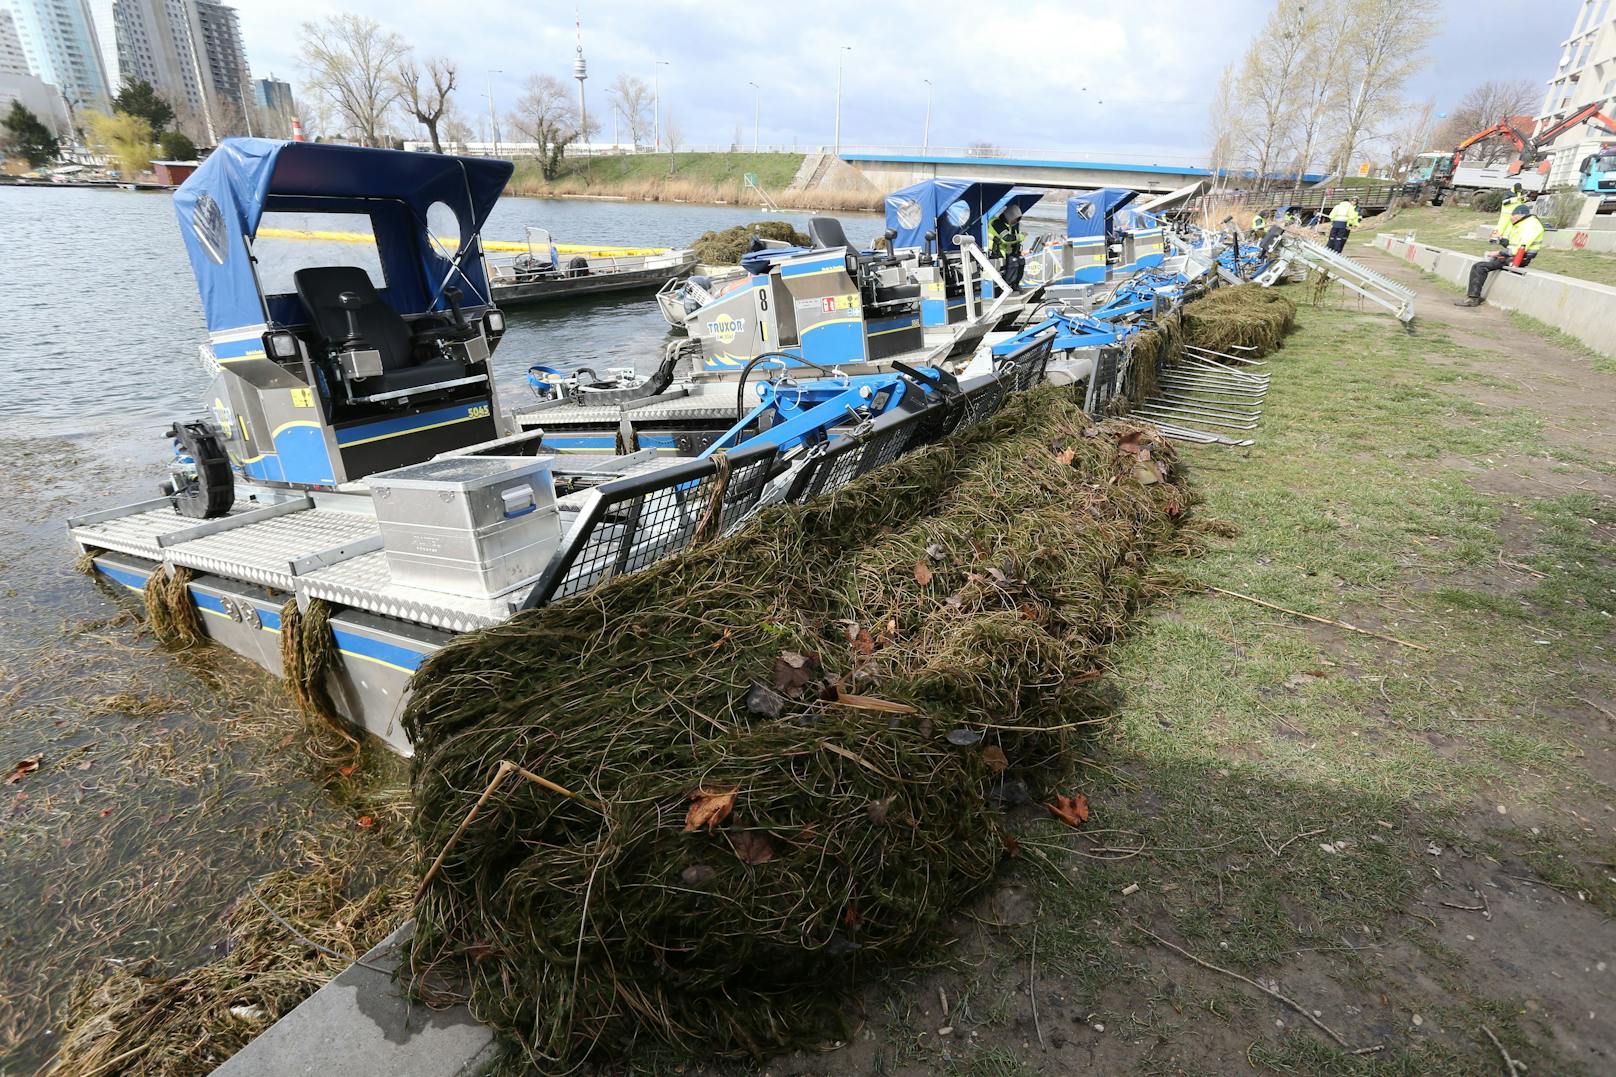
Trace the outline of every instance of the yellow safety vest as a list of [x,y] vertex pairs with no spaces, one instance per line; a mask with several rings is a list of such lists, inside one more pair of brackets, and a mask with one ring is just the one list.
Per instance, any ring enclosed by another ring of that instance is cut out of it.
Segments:
[[1251,228],[1255,231],[1261,231],[1265,226],[1265,219],[1261,212],[1253,215]]
[[990,243],[990,255],[997,257],[1006,257],[1019,253],[1020,237],[1015,227],[1002,216],[993,218],[989,225]]
[[1515,206],[1523,204],[1527,201],[1524,196],[1508,195],[1502,203],[1496,230],[1501,236],[1511,224],[1511,213]]
[[1511,222],[1502,233],[1503,241],[1511,248],[1523,248],[1531,254],[1539,250],[1546,230],[1541,221],[1534,215],[1530,215],[1517,222]]
[[1333,223],[1345,222],[1349,227],[1357,227],[1361,219],[1356,209],[1349,200],[1344,200],[1333,207],[1329,215],[1329,220]]

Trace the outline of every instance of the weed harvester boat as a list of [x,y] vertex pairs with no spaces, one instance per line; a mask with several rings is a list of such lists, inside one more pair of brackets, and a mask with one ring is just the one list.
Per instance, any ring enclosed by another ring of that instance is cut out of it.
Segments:
[[1011,330],[1038,293],[1011,289],[1001,274],[1002,260],[988,257],[982,249],[990,219],[1009,205],[1032,205],[1041,195],[1000,184],[938,179],[915,185],[888,198],[884,249],[861,249],[849,240],[840,222],[824,216],[809,221],[807,247],[760,241],[742,259],[740,274],[721,281],[695,277],[657,297],[669,324],[686,329],[688,339],[671,341],[654,373],[642,377],[629,368],[612,371],[609,379],[580,379],[551,367],[534,367],[529,381],[538,400],[513,412],[518,429],[544,429],[548,446],[558,453],[648,449],[667,455],[696,456],[729,429],[754,380],[810,376],[859,377],[926,365],[957,375],[990,369],[970,363],[989,334]]
[[[714,430],[687,459],[631,445],[554,455],[549,427],[513,422],[502,409],[489,362],[505,330],[484,270],[479,232],[512,169],[507,162],[318,144],[228,139],[176,194],[175,204],[210,332],[200,356],[213,377],[202,414],[173,422],[174,474],[157,497],[77,515],[67,525],[96,574],[145,596],[156,629],[219,643],[290,679],[298,697],[408,753],[397,718],[412,672],[456,634],[498,624],[518,611],[570,596],[733,530],[761,506],[829,493],[904,453],[980,421],[1043,377],[1055,332],[1022,333],[1013,348],[979,349],[955,370],[940,360],[979,340],[1026,297],[1004,291],[978,320],[950,327],[947,339],[917,351],[871,342],[890,318],[922,340],[918,291],[902,257],[860,253],[820,226],[821,247],[774,257],[743,298],[761,312],[780,295],[793,311],[796,351],[757,354],[704,385]],[[370,234],[374,244],[277,244],[259,233],[272,228]],[[863,357],[843,370],[818,362],[851,350]],[[756,358],[771,360],[768,377],[748,382]]]

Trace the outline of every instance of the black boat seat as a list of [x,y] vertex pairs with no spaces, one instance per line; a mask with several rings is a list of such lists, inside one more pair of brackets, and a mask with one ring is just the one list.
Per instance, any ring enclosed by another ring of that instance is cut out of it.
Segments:
[[349,311],[342,306],[341,297],[350,292],[359,300],[353,312],[354,321],[366,347],[379,353],[383,371],[403,369],[416,365],[413,335],[408,325],[398,313],[380,297],[363,268],[347,266],[301,268],[294,275],[294,283],[300,300],[308,313],[315,332],[335,350],[349,338]]
[[836,218],[824,217],[812,217],[808,223],[808,234],[815,248],[820,249],[839,247],[846,247],[854,251],[858,250],[847,237],[840,221]]
[[441,339],[466,335],[460,327],[429,325],[417,332],[378,294],[365,270],[354,266],[308,267],[294,273],[295,288],[316,333],[334,350],[340,350],[350,337],[349,309],[343,306],[342,297],[350,293],[358,302],[351,310],[364,348],[378,352],[383,372],[354,383],[367,397],[464,378],[468,374],[464,363],[442,357],[437,348],[427,346]]

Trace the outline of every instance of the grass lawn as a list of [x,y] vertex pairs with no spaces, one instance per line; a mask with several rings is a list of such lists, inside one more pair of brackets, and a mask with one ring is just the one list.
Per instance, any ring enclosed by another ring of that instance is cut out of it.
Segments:
[[[1472,238],[1476,225],[1492,225],[1496,223],[1497,213],[1482,213],[1459,206],[1432,207],[1421,206],[1404,208],[1389,216],[1373,218],[1365,226],[1379,231],[1414,232],[1419,239],[1430,244],[1469,254],[1483,254],[1498,248],[1484,240]],[[1616,285],[1616,255],[1599,252],[1551,249],[1544,248],[1532,263],[1534,269],[1609,285]]]
[[535,161],[518,162],[514,184],[591,189],[624,186],[630,187],[664,181],[676,181],[726,188],[740,184],[746,171],[756,173],[760,184],[771,193],[783,190],[790,184],[803,160],[803,154],[773,153],[650,153],[567,159],[557,180],[545,183]]
[[[1267,368],[1274,376],[1257,445],[1245,450],[1190,448],[1182,453],[1205,498],[1196,513],[1239,528],[1197,559],[1161,566],[1168,598],[1153,607],[1114,653],[1115,718],[1071,790],[1088,794],[1094,815],[1075,831],[1028,807],[1012,878],[963,918],[935,966],[907,971],[878,991],[884,1007],[848,1048],[843,1072],[993,1074],[1092,1072],[1149,1073],[1469,1074],[1500,1071],[1502,1048],[1538,1073],[1607,1073],[1616,1041],[1616,974],[1594,966],[1616,946],[1616,773],[1608,743],[1616,713],[1612,618],[1616,611],[1616,462],[1597,425],[1616,412],[1616,382],[1573,355],[1551,370],[1522,368],[1520,341],[1546,346],[1498,317],[1497,348],[1478,347],[1422,315],[1410,332],[1383,315],[1302,306],[1297,330]],[[1204,591],[1219,586],[1418,644],[1403,646]],[[1587,428],[1567,421],[1562,402],[1580,397],[1595,414]],[[825,1059],[795,1059],[778,1072],[825,1072]],[[1300,1004],[1298,1014],[1235,973]]]

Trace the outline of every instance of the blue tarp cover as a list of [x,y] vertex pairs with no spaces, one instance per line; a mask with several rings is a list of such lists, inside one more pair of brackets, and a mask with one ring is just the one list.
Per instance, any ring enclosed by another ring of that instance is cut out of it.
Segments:
[[1109,236],[1111,222],[1114,215],[1137,197],[1138,192],[1129,189],[1107,187],[1070,196],[1067,201],[1067,233],[1069,237]]
[[[995,207],[1004,205],[1012,194],[1024,210],[1042,197],[1038,192],[1015,189],[1011,184],[981,182],[951,178],[938,178],[919,182],[889,195],[885,201],[886,226],[898,233],[893,240],[893,248],[927,248],[936,253],[957,251],[953,238],[963,232],[973,235],[979,245],[987,246],[986,225]],[[951,220],[947,211],[958,202],[965,206],[964,220]],[[925,234],[935,229],[936,239],[928,243]]]
[[382,294],[402,314],[421,313],[441,306],[440,293],[451,264],[435,248],[427,234],[427,211],[435,203],[444,202],[458,218],[462,256],[456,281],[471,302],[486,302],[487,287],[480,255],[471,246],[514,168],[509,161],[252,138],[225,139],[175,194],[174,203],[211,334],[262,324],[302,320],[295,303],[261,299],[247,248],[265,211],[368,213],[388,285]]

